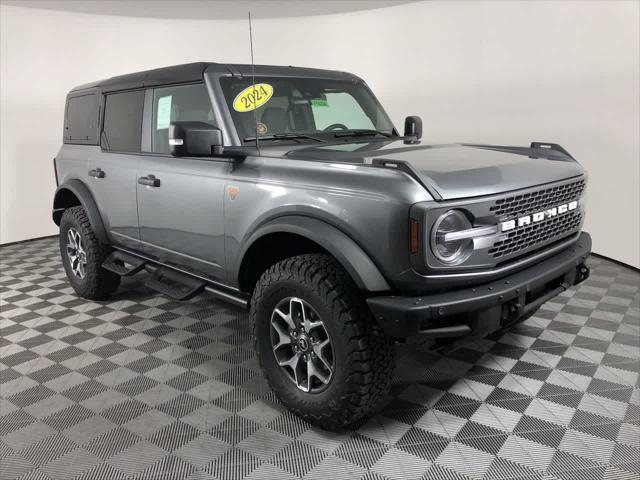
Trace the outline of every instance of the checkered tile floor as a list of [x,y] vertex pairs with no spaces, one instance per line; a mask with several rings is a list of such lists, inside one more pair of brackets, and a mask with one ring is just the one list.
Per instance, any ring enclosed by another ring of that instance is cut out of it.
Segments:
[[445,356],[400,349],[391,400],[379,415],[341,433],[328,433],[304,423],[279,405],[258,370],[247,326],[247,313],[204,295],[182,304],[148,290],[137,277],[126,281],[111,301],[93,302],[77,298],[67,283],[59,259],[56,240],[48,239],[0,248],[0,479],[297,479],[507,479],[638,479],[640,475],[640,389],[638,385],[640,350],[640,274],[593,257],[591,279],[543,306],[537,315],[509,333],[473,343]]

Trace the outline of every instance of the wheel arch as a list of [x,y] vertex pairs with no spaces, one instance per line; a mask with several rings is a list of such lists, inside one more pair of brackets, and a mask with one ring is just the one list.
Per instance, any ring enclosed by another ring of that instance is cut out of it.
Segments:
[[63,214],[66,209],[76,206],[82,206],[85,210],[95,234],[102,243],[109,243],[105,227],[95,201],[91,193],[85,184],[81,181],[77,179],[73,179],[60,186],[55,191],[53,204],[52,217],[55,224],[59,226]]
[[[347,235],[335,227],[321,220],[306,216],[293,215],[280,217],[262,225],[253,232],[245,242],[240,254],[236,270],[236,278],[241,291],[250,292],[261,274],[270,266],[285,258],[304,253],[327,253],[333,256],[345,269],[360,289],[374,292],[387,291],[391,288],[380,271],[367,254]],[[269,254],[265,255],[266,250]]]

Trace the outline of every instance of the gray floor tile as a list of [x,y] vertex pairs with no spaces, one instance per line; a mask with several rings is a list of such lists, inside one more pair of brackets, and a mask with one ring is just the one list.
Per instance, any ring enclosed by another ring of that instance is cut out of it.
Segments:
[[392,396],[381,413],[340,432],[329,432],[303,422],[278,403],[261,374],[251,344],[246,313],[204,294],[186,302],[176,302],[146,289],[140,277],[126,279],[114,299],[93,302],[77,298],[66,282],[55,238],[2,247],[0,283],[0,478],[42,479],[163,478],[199,480],[240,479],[354,479],[371,480],[448,478],[469,479],[636,479],[640,473],[640,275],[600,258],[592,258],[592,278],[545,304],[537,314],[505,334],[471,342],[445,356],[400,347]]

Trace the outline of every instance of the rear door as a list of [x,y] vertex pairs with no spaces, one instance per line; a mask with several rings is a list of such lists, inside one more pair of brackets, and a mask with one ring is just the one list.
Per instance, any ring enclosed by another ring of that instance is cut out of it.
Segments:
[[87,184],[93,195],[106,228],[113,242],[119,245],[136,249],[140,248],[137,212],[136,189],[136,176],[141,148],[141,136],[144,99],[144,89],[106,94],[104,101],[104,110],[103,123],[100,138],[101,150],[94,149],[89,157],[87,177]]
[[224,228],[223,209],[225,181],[230,164],[228,160],[208,158],[177,158],[169,155],[168,134],[169,124],[174,121],[201,121],[216,126],[217,124],[205,85],[200,83],[155,88],[147,91],[143,147],[148,153],[142,156],[138,168],[137,194],[140,238],[148,255],[163,262],[204,275],[215,280],[224,281]]

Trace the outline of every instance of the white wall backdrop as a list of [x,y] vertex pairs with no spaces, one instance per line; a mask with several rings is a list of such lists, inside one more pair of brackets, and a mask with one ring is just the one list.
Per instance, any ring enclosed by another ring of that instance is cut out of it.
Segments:
[[[635,1],[459,2],[423,2],[364,12],[325,16],[253,21],[256,63],[293,65],[348,70],[365,78],[401,129],[404,115],[422,115],[427,143],[455,141],[525,145],[534,140],[560,143],[585,165],[590,174],[587,228],[594,236],[594,251],[640,267],[640,201],[638,185],[640,175],[639,108],[640,98],[639,3]],[[177,21],[62,13],[1,5],[0,10],[1,115],[0,120],[0,244],[57,233],[49,212],[55,184],[51,162],[60,146],[65,92],[75,85],[123,73],[194,61],[249,62],[247,21]]]

